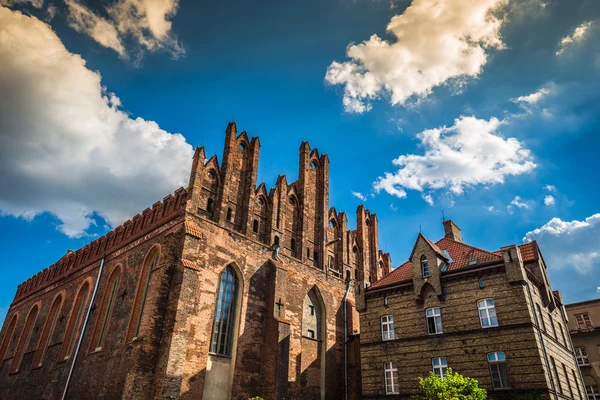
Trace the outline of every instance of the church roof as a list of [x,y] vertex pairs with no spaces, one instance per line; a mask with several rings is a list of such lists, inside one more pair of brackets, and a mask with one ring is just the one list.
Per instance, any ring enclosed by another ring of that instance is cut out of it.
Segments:
[[[448,265],[447,269],[444,273],[461,269],[466,267],[480,265],[495,261],[502,262],[502,258],[501,251],[491,252],[445,237],[434,244],[430,242],[436,253],[443,255],[445,250],[452,260]],[[371,285],[368,289],[374,289],[411,281],[412,279],[412,262],[408,260],[382,278]],[[535,241],[518,246],[521,252],[522,258],[524,263],[538,259],[535,249]]]

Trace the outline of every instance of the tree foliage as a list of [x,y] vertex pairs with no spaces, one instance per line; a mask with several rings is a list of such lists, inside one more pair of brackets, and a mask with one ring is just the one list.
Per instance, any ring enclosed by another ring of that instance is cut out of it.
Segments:
[[419,378],[419,394],[413,398],[416,400],[484,400],[488,397],[485,389],[479,387],[477,380],[463,376],[448,369],[446,376],[442,379],[437,375],[432,372],[425,378]]

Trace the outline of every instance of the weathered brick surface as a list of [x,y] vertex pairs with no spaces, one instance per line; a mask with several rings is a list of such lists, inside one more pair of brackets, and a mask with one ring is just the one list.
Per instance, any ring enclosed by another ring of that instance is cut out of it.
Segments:
[[[206,159],[204,148],[196,149],[188,188],[179,190],[98,240],[64,257],[54,265],[19,286],[0,336],[0,397],[10,399],[56,399],[62,396],[72,359],[58,360],[76,294],[85,280],[93,289],[103,257],[105,264],[66,398],[83,399],[246,398],[259,395],[269,399],[338,399],[344,396],[344,324],[343,301],[348,279],[374,281],[390,270],[391,259],[377,248],[377,217],[361,206],[357,211],[358,230],[348,230],[346,214],[329,207],[329,159],[305,143],[301,144],[298,181],[290,182],[282,175],[271,190],[256,182],[260,144],[258,138],[249,138],[245,132],[238,135],[234,122],[227,127],[222,165],[215,156]],[[231,265],[238,277],[240,291],[236,308],[233,351],[231,357],[209,354],[219,277],[225,268]],[[351,398],[357,398],[360,389],[359,322],[351,292],[348,303],[349,362]],[[31,368],[36,349],[45,347],[40,340],[52,302],[60,292],[64,298],[41,368]],[[28,311],[37,303],[39,311],[17,373],[8,372]],[[122,269],[104,340],[98,345],[99,330],[110,296],[109,278],[116,267]],[[160,250],[159,266],[150,272],[147,296],[143,302],[144,270],[156,248]],[[317,315],[307,315],[309,293]],[[139,332],[135,335],[138,311],[143,309]],[[308,337],[308,329],[317,331],[314,339]],[[278,242],[278,256],[272,246]]]
[[[462,374],[476,379],[486,388],[490,399],[504,398],[512,392],[538,390],[544,392],[544,398],[554,397],[555,387],[558,398],[580,399],[578,389],[582,390],[581,383],[572,377],[577,370],[568,342],[564,340],[560,329],[567,330],[561,316],[559,296],[547,297],[550,292],[541,258],[524,266],[519,254],[504,257],[504,261],[471,266],[467,271],[458,270],[441,273],[442,260],[428,240],[419,234],[412,256],[413,279],[386,288],[367,290],[364,297],[357,295],[357,300],[360,304],[362,389],[364,398],[408,398],[417,391],[419,377],[425,377],[432,369],[432,357],[446,357],[449,367]],[[511,390],[493,390],[487,356],[491,352],[504,352],[506,356]],[[499,327],[481,328],[477,300],[494,298]],[[385,395],[384,363],[392,361],[398,369],[400,390],[397,396]],[[442,318],[443,334],[428,335],[425,309],[439,306]],[[393,315],[396,340],[382,341],[381,317],[385,315]],[[545,362],[552,357],[556,362],[561,387],[556,379],[553,387]],[[541,338],[528,290],[534,303],[540,305],[546,328],[541,330]],[[420,262],[422,254],[427,257],[431,274],[427,279],[422,277]],[[557,334],[552,330],[551,318]],[[512,250],[519,252],[513,245]]]

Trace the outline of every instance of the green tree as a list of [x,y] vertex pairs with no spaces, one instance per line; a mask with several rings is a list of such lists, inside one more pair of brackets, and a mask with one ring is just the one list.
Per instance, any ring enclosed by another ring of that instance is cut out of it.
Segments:
[[477,380],[463,376],[448,369],[446,376],[442,379],[438,375],[431,373],[425,378],[419,378],[419,394],[413,398],[416,400],[484,400],[488,397],[485,389],[479,387]]

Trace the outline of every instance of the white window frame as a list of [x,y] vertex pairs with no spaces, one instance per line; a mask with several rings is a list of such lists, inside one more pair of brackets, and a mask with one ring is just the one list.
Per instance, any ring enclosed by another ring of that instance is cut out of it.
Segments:
[[579,313],[574,315],[576,320],[577,326],[578,328],[583,329],[593,328],[593,325],[588,312],[583,312],[585,313]]
[[385,315],[381,317],[381,326],[382,340],[386,341],[395,339],[394,323],[393,316],[394,315]]
[[[486,299],[478,300],[477,304],[480,322],[482,328],[498,327],[498,320],[495,308],[495,301],[491,298]],[[484,325],[484,319],[487,319],[489,325]],[[491,305],[488,303],[491,302]]]
[[588,385],[590,386],[585,386],[586,393],[588,400],[600,400],[600,391],[598,390],[598,386],[594,385]]
[[[494,390],[501,390],[510,389],[510,382],[507,365],[505,353],[503,352],[493,352],[487,354],[487,359],[489,367],[492,380],[492,386]],[[496,387],[494,384],[494,373],[498,374],[499,381],[500,383],[500,387]],[[506,376],[504,380],[502,376],[500,365],[504,365],[504,369],[506,372]],[[506,386],[502,381],[506,380]]]
[[[437,375],[442,379],[446,378],[448,367],[447,357],[436,357],[432,359],[432,365],[433,373]],[[437,360],[437,364],[436,366],[436,362]]]
[[384,372],[385,388],[386,394],[399,394],[398,381],[398,370],[394,367],[392,362],[385,362],[384,365]]
[[[429,335],[443,334],[443,328],[441,316],[441,312],[440,307],[433,307],[426,310],[426,316],[427,330]],[[434,321],[434,324],[435,332],[431,332],[429,328],[430,328],[429,320],[431,317]]]
[[425,278],[429,277],[430,275],[430,273],[428,261],[427,257],[424,255],[423,255],[420,260],[421,265],[422,277]]
[[588,366],[590,365],[589,358],[587,351],[587,350],[583,345],[582,347],[578,347],[574,348],[578,366]]

